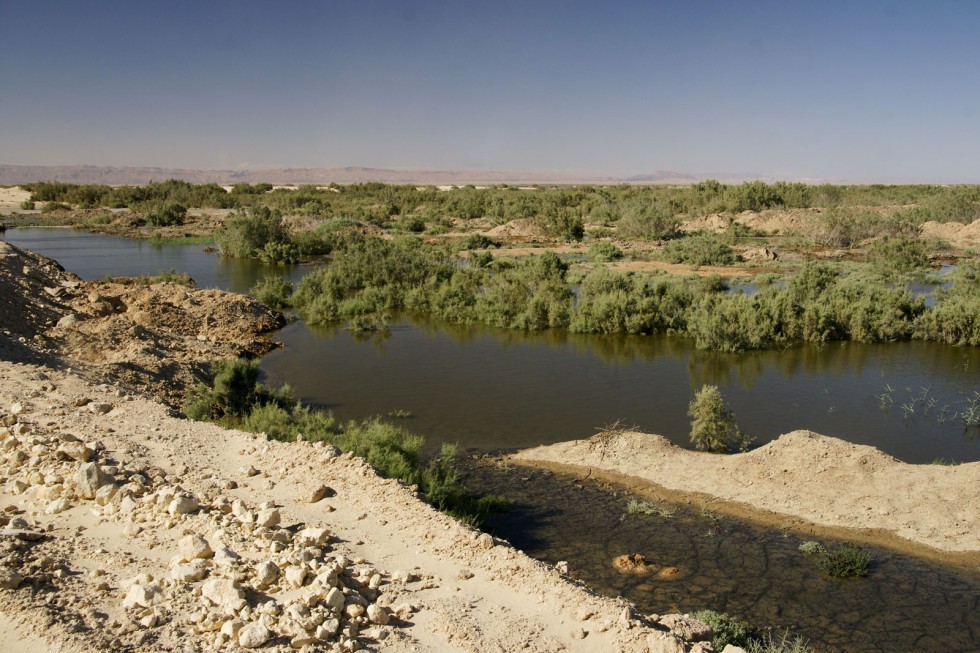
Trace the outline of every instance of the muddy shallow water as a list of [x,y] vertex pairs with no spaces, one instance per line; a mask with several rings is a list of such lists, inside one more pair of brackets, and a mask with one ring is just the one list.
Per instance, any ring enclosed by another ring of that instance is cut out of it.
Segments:
[[[514,509],[494,519],[495,533],[526,553],[552,564],[567,560],[571,576],[606,594],[623,596],[636,603],[642,613],[690,612],[706,608],[735,615],[751,623],[804,636],[817,651],[976,651],[980,641],[980,570],[968,570],[923,560],[887,549],[861,545],[875,556],[868,578],[835,579],[824,576],[798,549],[801,542],[816,539],[829,548],[842,542],[805,533],[789,527],[767,527],[718,514],[709,503],[679,504],[657,495],[638,496],[615,486],[549,472],[499,464],[490,459],[468,458],[465,462],[471,489],[502,492],[516,502]],[[611,562],[616,556],[639,553],[651,567],[645,574],[620,573]],[[626,507],[630,498],[646,501],[664,511],[663,515],[630,515]]]

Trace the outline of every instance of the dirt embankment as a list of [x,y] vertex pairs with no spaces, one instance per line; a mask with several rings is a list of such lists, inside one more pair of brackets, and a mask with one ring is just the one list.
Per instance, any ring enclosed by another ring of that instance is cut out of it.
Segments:
[[264,437],[174,418],[166,406],[131,392],[137,390],[168,398],[193,378],[198,365],[217,357],[262,351],[270,345],[262,333],[278,324],[281,317],[244,297],[169,284],[83,283],[49,260],[0,242],[0,584],[0,648],[29,652],[274,650],[341,651],[603,651],[712,653],[709,628],[681,616],[638,615],[628,602],[600,597],[547,566],[432,509],[411,486],[380,477],[366,463],[322,444],[273,442]]
[[184,388],[205,379],[211,360],[265,354],[277,345],[268,336],[286,323],[283,316],[248,297],[216,290],[200,290],[173,283],[143,284],[133,280],[83,282],[51,260],[0,241],[0,307],[4,314],[0,327],[0,355],[9,360],[35,362],[70,367],[92,379],[109,382],[157,397],[176,407],[180,402]]
[[745,454],[722,455],[686,450],[657,435],[626,431],[612,431],[584,439],[524,450],[510,457],[514,462],[558,467],[594,476],[606,473],[649,483],[671,490],[702,494],[769,512],[768,520],[777,523],[799,518],[824,526],[851,529],[875,529],[869,538],[893,544],[896,538],[944,552],[967,554],[957,559],[980,561],[980,503],[975,492],[980,485],[980,462],[951,466],[906,464],[870,446],[857,445],[807,431],[794,431]]

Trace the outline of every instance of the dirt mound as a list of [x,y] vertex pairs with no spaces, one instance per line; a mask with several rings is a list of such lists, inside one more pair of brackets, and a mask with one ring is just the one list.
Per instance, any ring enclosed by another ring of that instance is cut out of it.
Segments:
[[283,315],[260,304],[252,298],[216,290],[199,290],[174,283],[143,284],[132,280],[85,282],[66,272],[54,261],[5,243],[0,243],[0,334],[0,352],[7,360],[61,362],[86,374],[90,379],[108,382],[150,394],[175,407],[179,405],[185,388],[205,378],[211,361],[222,358],[259,356],[277,346],[267,335],[286,324]]
[[942,223],[934,221],[929,221],[923,224],[921,230],[922,236],[927,238],[932,237],[938,238],[947,242],[952,246],[963,249],[980,248],[980,220],[977,220],[967,225],[956,222],[950,222]]
[[488,230],[486,234],[493,239],[508,242],[536,242],[548,240],[546,235],[537,223],[529,219],[520,219],[511,221]]
[[980,552],[980,506],[974,493],[980,485],[980,462],[951,466],[906,464],[870,446],[862,446],[803,430],[789,433],[757,449],[742,454],[721,455],[685,450],[660,436],[634,432],[607,432],[587,439],[534,448],[511,456],[515,462],[556,464],[635,477],[671,490],[702,493],[827,526],[883,530],[909,541],[947,552]]

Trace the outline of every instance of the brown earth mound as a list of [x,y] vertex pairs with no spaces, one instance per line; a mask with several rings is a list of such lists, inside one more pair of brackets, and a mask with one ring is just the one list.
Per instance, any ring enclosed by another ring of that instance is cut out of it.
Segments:
[[83,282],[51,260],[0,241],[0,355],[9,360],[45,362],[70,366],[92,378],[151,394],[174,406],[179,405],[184,388],[205,378],[211,360],[262,355],[277,346],[267,335],[286,324],[284,316],[248,297],[216,290],[199,290],[174,283],[140,283],[134,280]]

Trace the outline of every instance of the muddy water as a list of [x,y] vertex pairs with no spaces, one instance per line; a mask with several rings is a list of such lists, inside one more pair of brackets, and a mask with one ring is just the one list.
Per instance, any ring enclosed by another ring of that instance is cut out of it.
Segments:
[[[688,612],[707,608],[735,615],[755,625],[772,627],[778,634],[787,629],[808,639],[815,649],[823,651],[914,651],[929,652],[976,651],[980,646],[980,571],[959,569],[882,549],[863,546],[875,556],[869,577],[858,579],[832,579],[824,576],[797,548],[801,542],[815,538],[804,533],[761,526],[713,513],[710,504],[675,504],[663,498],[642,498],[674,514],[670,517],[627,515],[627,501],[635,497],[617,487],[521,467],[505,468],[484,459],[467,463],[468,483],[475,490],[504,492],[517,503],[512,511],[493,520],[496,533],[530,555],[552,564],[567,560],[571,575],[607,595],[622,596],[636,603],[642,613]],[[622,574],[611,565],[613,557],[636,553],[643,555],[654,568],[647,574]],[[827,547],[837,546],[835,539],[818,538]]]

